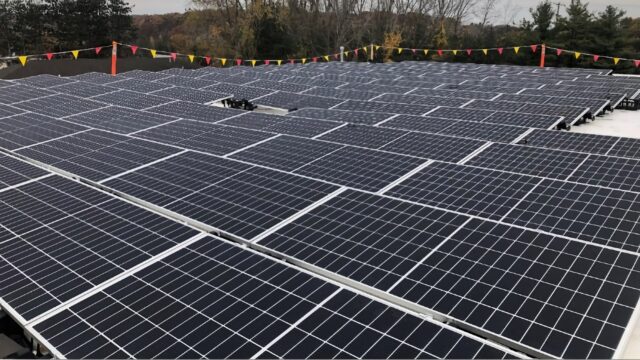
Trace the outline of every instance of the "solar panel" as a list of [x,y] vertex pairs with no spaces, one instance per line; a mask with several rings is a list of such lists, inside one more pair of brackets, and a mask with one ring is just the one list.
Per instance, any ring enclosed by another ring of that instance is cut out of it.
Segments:
[[111,131],[123,134],[127,134],[177,120],[175,117],[157,114],[115,106],[108,107],[72,116],[64,119],[67,121],[99,129]]
[[[37,324],[34,329],[49,339],[60,353],[69,358],[275,358],[322,358],[363,357],[387,358],[464,357],[500,358],[507,356],[504,352],[441,326],[339,287],[257,254],[209,237],[195,243]],[[147,347],[137,347],[129,341],[138,337],[149,343]],[[76,332],[82,333],[85,344],[70,340]],[[183,279],[178,282],[165,279]],[[441,341],[450,346],[440,346]]]
[[457,162],[468,156],[486,144],[483,141],[468,139],[462,141],[458,138],[446,136],[423,133],[417,133],[413,132],[406,135],[384,146],[380,149],[397,153],[444,161]]
[[[452,122],[451,126],[442,129],[439,133],[440,134],[491,141],[496,142],[502,142],[509,143],[515,140],[526,132],[528,129],[521,127],[484,123],[468,122],[458,121],[460,122]],[[527,139],[530,137],[527,134]]]
[[14,104],[20,102],[34,99],[48,96],[56,94],[56,93],[48,90],[35,88],[29,86],[21,85],[13,85],[15,86],[4,87],[0,87],[0,103],[5,104]]
[[341,103],[334,109],[355,111],[384,112],[396,114],[424,115],[433,110],[435,106],[429,106],[410,104],[390,103],[386,103],[371,101],[362,101],[348,100]]
[[588,155],[564,151],[535,148],[535,147],[501,144],[493,144],[481,152],[476,156],[472,158],[464,164],[487,168],[558,179],[565,179],[573,173],[574,169],[578,168]]
[[[520,112],[519,109],[523,107],[523,104],[514,102],[502,101],[473,100],[463,107],[465,108],[472,109],[477,109],[499,111],[505,111]],[[538,112],[524,111],[522,112],[534,113]]]
[[[37,167],[12,157],[0,155],[0,189],[16,185],[21,183],[27,181],[48,175],[50,173]],[[2,238],[0,238],[0,243],[2,243]]]
[[374,149],[380,148],[408,134],[408,132],[400,130],[362,125],[349,124],[349,125],[339,128],[319,137],[319,139],[343,144],[359,146]]
[[267,80],[257,80],[247,84],[251,86],[256,87],[267,89],[276,90],[294,93],[297,93],[312,89],[314,87],[310,86],[297,84],[282,82]]
[[471,121],[475,121],[480,122],[486,119],[495,112],[491,110],[473,109],[462,108],[444,107],[440,107],[429,113],[428,116],[433,117],[437,117],[441,118]]
[[185,76],[181,72],[181,76],[173,76],[162,79],[155,81],[165,84],[196,89],[201,89],[205,87],[218,84],[216,81],[205,80],[201,79],[197,79],[190,77]]
[[331,98],[307,95],[285,92],[278,92],[261,97],[253,100],[256,104],[289,110],[295,110],[307,107],[326,108],[330,108],[343,102],[343,100]]
[[220,84],[209,86],[202,89],[221,93],[232,94],[234,99],[245,99],[250,100],[270,94],[274,92],[273,90],[247,86],[243,86],[231,84],[221,83]]
[[65,77],[56,76],[47,74],[41,74],[37,75],[28,77],[14,80],[15,83],[26,85],[39,88],[47,88],[58,85],[72,83],[76,81]]
[[293,171],[335,151],[343,147],[340,145],[317,140],[305,139],[288,136],[280,136],[242,151],[231,156],[233,158],[286,171]]
[[564,119],[560,116],[543,115],[519,113],[500,112],[496,112],[483,120],[481,122],[489,123],[519,126],[534,128],[549,129],[554,127]]
[[344,147],[297,169],[295,173],[364,190],[373,191],[381,190],[415,168],[422,164],[424,160],[412,157],[396,154],[373,150],[351,147]]
[[2,125],[0,125],[0,147],[9,150],[13,150],[45,141],[87,130],[89,128],[78,125],[36,114],[27,113],[7,118],[2,120]]
[[149,130],[138,133],[134,136],[162,142],[182,147],[188,149],[201,151],[219,155],[228,154],[272,137],[276,136],[276,134],[245,129],[228,126],[201,123],[188,120],[182,120],[168,124],[153,128]]
[[590,155],[575,171],[567,180],[585,184],[605,186],[610,188],[640,192],[640,160],[615,157],[594,155]]
[[492,219],[499,220],[516,205],[531,190],[542,180],[529,176],[509,173],[486,169],[481,169],[465,166],[436,162],[423,169],[389,190],[385,194],[419,203],[443,208]]
[[553,233],[635,252],[640,251],[640,226],[637,221],[640,214],[637,208],[639,194],[586,185],[563,182],[555,180],[544,180],[509,213],[505,217],[504,221],[534,229],[539,229]]
[[240,127],[244,128],[305,137],[313,137],[324,133],[342,125],[343,124],[331,121],[319,121],[311,119],[296,117],[285,117],[261,113],[249,112],[243,115],[219,122],[219,124]]
[[415,95],[411,94],[410,95],[392,94],[383,94],[374,99],[372,101],[389,103],[410,104],[422,105],[439,106],[461,106],[467,103],[470,99],[450,97],[428,96]]
[[568,132],[552,131],[536,130],[527,135],[527,144],[531,146],[548,148],[583,152],[604,155],[608,154],[612,147],[618,142],[620,138],[610,136],[596,135]]
[[117,81],[123,80],[122,76],[113,76],[109,74],[103,73],[93,72],[89,72],[69,77],[72,79],[89,83],[98,84],[106,84]]
[[177,148],[96,130],[90,130],[84,132],[35,145],[16,151],[20,154],[90,180],[98,181],[179,152]]
[[156,82],[146,81],[139,78],[132,78],[110,83],[109,82],[109,86],[114,87],[121,89],[126,90],[142,93],[148,93],[172,87],[173,85]]
[[450,126],[458,120],[445,119],[427,116],[401,115],[397,115],[389,120],[377,125],[385,128],[393,128],[414,131],[432,133],[436,133]]
[[3,118],[23,113],[25,112],[24,110],[7,105],[0,104],[0,118]]
[[0,193],[0,207],[3,226],[12,231],[14,236],[3,243],[0,253],[0,293],[4,301],[25,320],[29,320],[80,294],[151,257],[195,235],[197,232],[177,223],[78,183],[56,176],[53,176]]
[[633,279],[638,269],[637,256],[504,225],[473,219],[391,289],[391,293],[506,338],[538,351],[539,356],[556,356],[562,358],[611,358],[638,299],[638,291]]
[[560,106],[556,105],[526,104],[517,110],[518,112],[547,115],[562,116],[571,124],[572,124],[581,119],[588,112],[588,108],[584,107]]
[[390,113],[370,112],[346,111],[340,110],[307,108],[305,109],[301,109],[289,114],[292,116],[303,117],[315,119],[340,121],[343,122],[357,123],[373,125],[378,123],[395,115]]
[[210,122],[215,122],[234,116],[242,114],[243,111],[199,104],[181,101],[176,101],[168,104],[158,106],[148,110],[155,113],[156,113],[188,119]]
[[351,190],[347,190],[268,236],[258,241],[259,245],[366,285],[385,290],[389,289],[433,250],[452,232],[466,221],[467,217],[383,197]]
[[340,99],[363,100],[369,100],[374,98],[380,95],[379,93],[375,92],[356,90],[340,89],[324,88],[316,87],[304,92],[304,94],[311,95],[321,96],[326,97],[331,97]]
[[153,95],[159,96],[167,98],[204,104],[225,99],[231,97],[231,95],[204,90],[199,90],[182,87],[174,87],[154,92]]
[[103,102],[107,104],[116,105],[133,109],[141,110],[169,103],[174,100],[164,97],[125,90],[122,90],[110,93],[93,97],[92,99],[94,100]]
[[99,109],[106,106],[106,104],[90,100],[62,94],[25,101],[13,105],[13,106],[39,114],[59,118],[76,114],[87,111]]
[[636,159],[640,159],[640,140],[632,138],[620,138],[618,142],[614,145],[611,150],[607,155],[624,157]]
[[92,98],[90,97],[101,95],[119,90],[119,89],[112,87],[102,85],[83,82],[74,82],[66,84],[60,85],[49,88],[48,89],[59,93],[71,95],[84,98]]
[[[137,80],[143,80],[141,81],[137,81],[148,85],[148,82],[160,80],[168,77],[172,75],[166,73],[146,71],[140,70],[133,70],[118,74],[118,76],[126,78],[131,78]],[[129,84],[133,84],[133,82],[128,82]]]

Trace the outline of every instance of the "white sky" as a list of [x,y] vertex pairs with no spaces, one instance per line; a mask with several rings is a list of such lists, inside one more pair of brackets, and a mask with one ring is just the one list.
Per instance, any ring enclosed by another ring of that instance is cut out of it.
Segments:
[[[190,6],[190,0],[172,0],[168,1],[150,0],[128,0],[133,6],[133,14],[159,14],[171,12],[181,12]],[[500,0],[501,4],[496,9],[496,16],[493,22],[498,23],[505,23],[514,18],[518,23],[521,18],[529,16],[529,8],[534,6],[539,3],[539,0]],[[595,12],[602,11],[609,3],[627,11],[627,15],[636,17],[640,17],[640,0],[586,0],[590,5],[590,10]],[[553,2],[560,2],[566,4],[570,3],[570,0],[550,0]]]

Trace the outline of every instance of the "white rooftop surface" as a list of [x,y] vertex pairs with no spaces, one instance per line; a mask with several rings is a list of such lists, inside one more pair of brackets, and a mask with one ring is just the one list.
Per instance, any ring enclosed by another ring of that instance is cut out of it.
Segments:
[[596,120],[577,126],[573,126],[571,129],[572,132],[592,134],[606,135],[637,138],[640,138],[640,111],[634,111],[616,110],[613,112],[601,117],[597,117]]

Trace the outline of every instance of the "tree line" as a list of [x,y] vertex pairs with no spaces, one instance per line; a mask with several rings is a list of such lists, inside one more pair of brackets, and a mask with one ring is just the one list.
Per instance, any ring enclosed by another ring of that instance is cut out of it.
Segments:
[[[192,0],[190,9],[182,13],[158,15],[131,16],[131,6],[124,0],[0,0],[0,23],[7,24],[7,31],[0,32],[0,52],[33,53],[107,44],[113,39],[156,49],[225,57],[272,59],[296,58],[335,53],[339,47],[353,48],[372,43],[392,47],[443,49],[485,48],[546,43],[555,47],[604,55],[634,58],[640,57],[640,18],[631,18],[621,9],[609,5],[603,12],[594,12],[581,0],[570,0],[562,9],[547,0],[530,9],[530,19],[514,19],[516,0],[500,3],[496,0]],[[453,61],[532,64],[538,61],[534,56],[519,56],[505,52],[504,56],[475,54],[470,58],[458,55]],[[378,53],[375,60],[425,58],[421,52],[398,54],[392,51]],[[567,56],[551,60],[549,64],[601,66],[585,58],[579,60]]]

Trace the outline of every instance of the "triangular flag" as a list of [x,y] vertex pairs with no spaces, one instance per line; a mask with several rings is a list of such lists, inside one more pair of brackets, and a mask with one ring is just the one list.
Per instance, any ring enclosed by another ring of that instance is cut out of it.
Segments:
[[620,59],[621,58],[613,58],[615,66],[616,65],[619,63]]
[[24,65],[25,67],[27,60],[27,56],[18,56],[19,60],[23,67]]
[[334,59],[337,59],[335,60],[339,59],[339,54],[333,54]]
[[77,50],[73,50],[71,51],[74,58],[75,59],[77,59],[79,54],[79,51]]
[[302,58],[301,60],[302,64],[305,64],[307,59],[306,58]]
[[170,59],[175,62],[177,58],[177,53],[173,52],[171,53],[170,54]]
[[443,50],[439,49],[438,48],[437,53],[439,56],[443,56]]
[[399,54],[401,54],[403,50],[402,48],[397,48],[398,55]]
[[575,52],[575,58],[578,59],[580,58],[581,54],[580,52]]
[[255,60],[250,60],[252,67],[255,67],[255,65],[257,61]]
[[96,55],[97,55],[101,52],[102,48],[103,47],[96,47],[95,50]]
[[326,60],[325,61],[329,62],[330,60],[329,56],[327,55],[326,55],[322,57]]
[[282,60],[277,60],[277,65],[280,66],[282,62]]
[[427,56],[429,52],[429,50],[428,49],[424,49],[423,51],[425,56]]
[[502,56],[504,49],[502,48],[498,48],[497,50],[500,56]]
[[411,50],[414,56],[416,53],[416,49],[411,49]]
[[376,45],[375,47],[375,51],[376,51],[381,47]]
[[366,46],[362,48],[365,53],[368,52],[368,46],[367,48]]
[[271,64],[270,63],[270,60],[264,60],[264,64],[267,65]]
[[514,50],[515,54],[518,54],[520,49],[520,47],[514,47]]
[[556,52],[557,56],[560,56],[562,54],[563,50],[561,49],[557,49]]
[[348,56],[350,52],[349,51],[345,51],[344,54],[344,56]]
[[225,66],[227,59],[225,58],[221,58],[220,61],[221,61],[221,65],[224,66]]
[[155,58],[157,53],[157,51],[152,49],[150,51],[152,58]]
[[483,52],[486,57],[488,54],[488,49],[482,49]]
[[354,56],[357,57],[358,57],[358,53],[359,49],[355,49],[354,52]]
[[598,62],[598,61],[600,57],[599,55],[593,55],[593,58],[594,62]]
[[135,55],[138,49],[138,46],[132,45],[130,47],[132,51],[133,54]]
[[209,56],[205,56],[205,61],[207,65],[210,65],[211,61],[211,57]]
[[636,68],[640,67],[640,60],[634,60],[634,63]]
[[471,56],[472,54],[472,49],[467,49],[466,52],[468,56]]
[[53,53],[46,53],[46,56],[48,60],[51,60],[53,57]]
[[458,50],[452,50],[453,55],[456,56],[458,52]]
[[188,57],[191,63],[193,63],[195,58],[195,55],[188,55]]
[[316,63],[318,59],[317,57],[313,57],[312,60],[312,62]]
[[236,59],[235,62],[237,66],[240,66],[242,63],[242,59]]
[[290,61],[289,59],[290,64],[294,64],[295,63],[295,59],[291,59]]
[[531,45],[532,52],[535,53],[536,53],[538,46],[539,45]]

